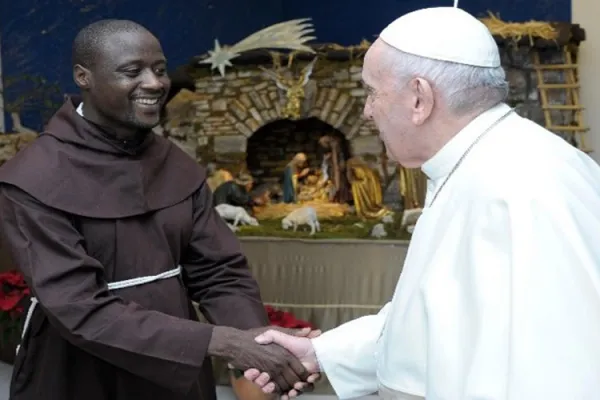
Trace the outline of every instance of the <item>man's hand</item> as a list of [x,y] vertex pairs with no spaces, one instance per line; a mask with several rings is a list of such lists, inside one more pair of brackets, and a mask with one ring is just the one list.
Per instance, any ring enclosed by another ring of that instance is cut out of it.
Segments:
[[267,373],[272,383],[271,392],[285,393],[292,389],[299,382],[305,382],[310,375],[300,361],[284,348],[276,344],[259,344],[254,338],[268,328],[262,328],[245,331],[221,326],[215,326],[209,347],[209,355],[222,358],[235,368],[245,371],[254,368]]
[[[297,334],[293,336],[274,330],[268,330],[268,331],[256,337],[256,342],[265,345],[277,344],[285,348],[302,362],[302,364],[311,375],[307,377],[305,381],[295,384],[293,389],[282,396],[282,398],[293,397],[297,396],[302,391],[306,391],[306,388],[312,385],[320,377],[319,370],[319,365],[310,338],[318,336],[321,332],[308,333],[304,335]],[[245,372],[244,377],[260,386],[265,393],[272,393],[276,391],[277,387],[277,382],[272,379],[268,371],[253,368]]]
[[[320,336],[322,332],[319,330],[311,330],[310,328],[296,329],[273,326],[268,326],[266,327],[256,328],[249,330],[257,335],[257,337],[268,331],[277,331],[288,335],[292,335],[298,337],[303,337],[314,338]],[[292,390],[283,394],[282,399],[284,399],[297,396],[300,392],[311,392],[314,388],[314,382],[321,378],[319,373],[308,375],[308,377],[304,382],[301,377],[297,377],[297,382]],[[252,369],[245,371],[244,376],[254,378],[250,380],[262,388],[272,380],[266,372],[261,375],[261,371],[253,367]],[[270,385],[267,389],[271,392],[275,392],[274,385]],[[233,365],[229,365],[229,368],[233,369]]]

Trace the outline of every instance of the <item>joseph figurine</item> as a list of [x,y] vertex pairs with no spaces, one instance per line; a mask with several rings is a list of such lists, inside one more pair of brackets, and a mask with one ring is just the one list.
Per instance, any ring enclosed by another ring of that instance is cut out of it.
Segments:
[[[250,272],[238,240],[215,211],[204,169],[174,144],[151,131],[157,124],[170,85],[164,56],[158,40],[146,29],[132,21],[104,20],[88,25],[76,36],[73,48],[73,75],[83,98],[70,97],[48,123],[47,131],[0,168],[1,239],[15,265],[22,271],[33,296],[23,329],[23,337],[16,358],[10,389],[10,400],[128,400],[136,398],[147,400],[216,400],[210,357],[219,357],[239,370],[261,365],[277,378],[280,393],[309,378],[298,360],[276,344],[266,349],[255,342],[255,336],[269,324],[257,284]],[[210,323],[200,323],[191,302],[196,302]]]
[[319,140],[319,144],[324,152],[322,167],[324,173],[331,181],[333,185],[329,200],[338,203],[348,203],[352,198],[350,191],[350,185],[347,178],[345,161],[341,151],[340,140],[330,135],[324,135]]

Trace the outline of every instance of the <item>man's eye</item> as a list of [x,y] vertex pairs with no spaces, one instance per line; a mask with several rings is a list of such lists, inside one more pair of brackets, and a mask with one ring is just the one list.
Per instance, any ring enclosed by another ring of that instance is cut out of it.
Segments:
[[140,71],[139,69],[129,69],[123,72],[128,76],[135,76],[139,75]]

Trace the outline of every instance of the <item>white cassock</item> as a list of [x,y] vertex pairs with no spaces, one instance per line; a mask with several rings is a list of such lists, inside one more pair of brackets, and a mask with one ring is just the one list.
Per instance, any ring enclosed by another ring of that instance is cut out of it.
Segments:
[[[425,397],[429,400],[588,400],[600,398],[600,167],[586,155],[538,125],[513,113],[483,136],[448,181],[431,207],[426,208],[415,229],[402,273],[392,300],[378,314],[351,321],[312,340],[322,368],[340,398],[353,398],[377,392],[381,388],[396,394],[396,399]],[[484,113],[464,129],[422,167],[429,178],[428,202],[465,151],[485,129],[510,109],[503,103]]]

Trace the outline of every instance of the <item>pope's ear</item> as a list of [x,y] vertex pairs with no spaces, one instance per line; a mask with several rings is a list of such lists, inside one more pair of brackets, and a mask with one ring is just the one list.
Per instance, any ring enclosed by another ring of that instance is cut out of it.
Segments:
[[73,78],[76,84],[80,89],[85,90],[89,89],[91,82],[91,72],[86,68],[79,64],[76,64],[73,68]]
[[414,99],[413,110],[413,123],[416,125],[422,125],[428,118],[431,114],[434,106],[435,98],[433,87],[427,80],[421,78],[417,78],[410,82],[410,88],[413,94]]

